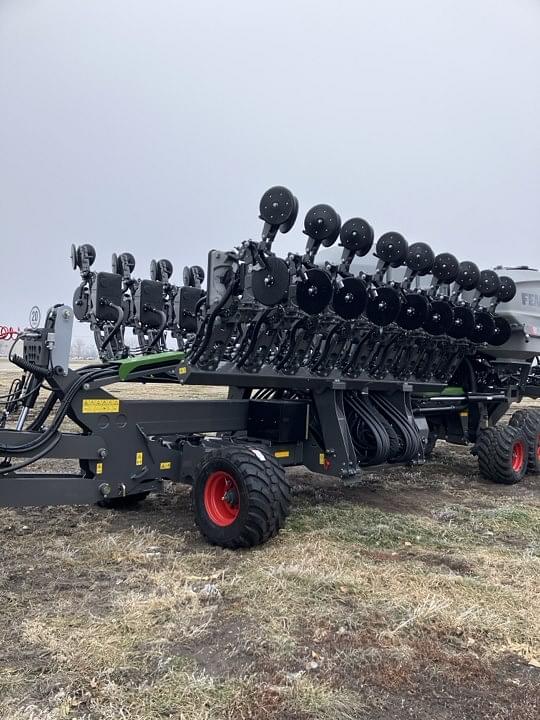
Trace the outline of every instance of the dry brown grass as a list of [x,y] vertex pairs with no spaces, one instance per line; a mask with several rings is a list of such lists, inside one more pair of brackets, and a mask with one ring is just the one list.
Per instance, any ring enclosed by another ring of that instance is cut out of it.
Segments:
[[347,488],[296,469],[291,474],[296,490],[295,509],[286,530],[272,543],[251,552],[230,552],[204,545],[192,524],[187,489],[147,500],[138,511],[118,512],[89,508],[1,509],[2,562],[0,566],[0,717],[4,720],[163,720],[283,719],[287,720],[379,718],[503,718],[537,720],[540,706],[540,509],[538,486],[531,480],[513,489],[488,485],[479,479],[475,462],[464,449],[438,446],[433,464],[413,469],[393,468],[366,474],[366,487]]

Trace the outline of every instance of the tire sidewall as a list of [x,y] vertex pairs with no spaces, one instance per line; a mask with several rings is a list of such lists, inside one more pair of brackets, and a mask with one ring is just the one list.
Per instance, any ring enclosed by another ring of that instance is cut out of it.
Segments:
[[[509,463],[514,479],[514,483],[518,483],[522,481],[527,471],[528,457],[529,449],[527,439],[523,431],[520,438],[516,439],[512,445],[511,444]],[[514,469],[513,464],[513,452],[514,446],[518,443],[522,443],[522,464],[519,470]]]
[[[243,474],[234,463],[221,455],[215,458],[208,458],[202,462],[201,466],[193,485],[193,503],[196,520],[201,531],[207,539],[219,545],[231,543],[238,539],[245,527],[249,514],[249,496]],[[207,512],[204,500],[204,494],[207,481],[210,475],[217,471],[223,471],[230,474],[235,480],[239,496],[239,512],[237,517],[230,525],[220,526],[213,522]]]

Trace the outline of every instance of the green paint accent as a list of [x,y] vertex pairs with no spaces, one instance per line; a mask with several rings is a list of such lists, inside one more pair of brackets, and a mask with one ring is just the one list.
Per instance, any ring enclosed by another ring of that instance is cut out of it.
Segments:
[[439,393],[433,393],[432,391],[419,393],[421,396],[427,398],[432,397],[436,394],[438,396],[448,396],[448,397],[465,395],[465,391],[462,387],[452,386],[448,386]]
[[138,357],[131,357],[121,360],[115,361],[119,368],[118,373],[121,381],[125,381],[132,372],[142,369],[173,362],[182,362],[185,358],[185,353],[180,351],[169,351],[150,355],[146,355]]
[[447,386],[440,394],[440,395],[447,396],[458,396],[465,395],[465,390],[461,387],[451,386]]

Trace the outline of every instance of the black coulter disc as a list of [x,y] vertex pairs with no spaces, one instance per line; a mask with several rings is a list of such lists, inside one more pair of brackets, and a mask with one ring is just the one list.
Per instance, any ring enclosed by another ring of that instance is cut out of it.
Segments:
[[173,266],[171,262],[167,259],[162,259],[158,261],[152,260],[150,267],[150,275],[151,279],[163,282],[170,278],[173,272]]
[[332,298],[333,291],[331,278],[328,273],[318,268],[314,268],[306,271],[306,278],[297,283],[296,288],[296,301],[301,310],[310,315],[315,315],[324,311],[328,306]]
[[78,266],[78,262],[77,249],[75,245],[71,243],[70,253],[70,257],[73,271],[74,270],[76,270]]
[[191,266],[190,270],[193,281],[195,283],[197,282],[201,284],[204,282],[205,276],[205,271],[201,266],[195,265]]
[[82,257],[85,252],[87,254],[89,266],[92,266],[95,261],[96,257],[96,253],[95,249],[92,245],[88,244],[84,244],[78,247],[72,244],[70,254],[72,266],[73,269],[81,268],[82,264]]
[[490,342],[494,334],[495,328],[495,320],[492,314],[485,310],[477,310],[474,314],[474,327],[469,337],[475,342],[479,343]]
[[494,271],[490,270],[482,270],[480,273],[480,279],[477,288],[480,293],[485,297],[493,297],[497,295],[500,287],[500,282],[498,274]]
[[477,265],[470,261],[464,261],[459,264],[458,274],[455,281],[467,292],[476,288],[480,279],[480,271]]
[[78,321],[83,321],[87,316],[89,309],[89,304],[88,295],[82,291],[81,287],[79,287],[74,291],[73,302],[73,311],[75,316]]
[[490,344],[494,346],[502,346],[509,340],[512,334],[512,329],[510,323],[506,318],[499,316],[494,316],[495,328],[490,340]]
[[499,316],[495,316],[494,320],[495,324],[495,328],[490,340],[490,345],[498,347],[503,345],[511,338],[512,330],[510,324],[506,318]]
[[297,203],[291,191],[282,186],[274,186],[265,192],[261,199],[259,208],[260,218],[265,222],[271,225],[276,225],[280,226],[289,222],[297,209]]
[[366,285],[361,279],[350,277],[343,280],[343,286],[334,291],[333,302],[333,310],[341,317],[348,320],[358,318],[364,312],[367,302],[367,290]]
[[516,285],[512,278],[505,276],[499,276],[499,289],[497,293],[497,299],[501,302],[508,302],[512,300],[515,296],[517,291]]
[[130,273],[135,269],[136,263],[134,256],[130,252],[125,252],[118,255],[113,252],[111,265],[112,267],[112,272],[116,274],[123,274],[123,262],[125,261],[129,269]]
[[400,293],[393,288],[389,287],[376,288],[376,295],[368,297],[366,311],[366,315],[370,321],[379,326],[385,326],[395,321],[400,311],[401,305]]
[[459,305],[453,307],[453,320],[452,325],[448,332],[450,336],[456,339],[461,339],[469,337],[474,328],[474,312],[468,307]]
[[266,261],[268,265],[268,270],[264,266],[260,269],[254,270],[252,274],[252,291],[256,300],[262,304],[268,306],[272,306],[284,301],[287,295],[290,280],[288,267],[284,260],[276,257],[267,257]]
[[418,242],[411,245],[408,250],[406,258],[406,264],[408,268],[420,274],[425,274],[429,272],[433,265],[435,257],[433,250],[426,243]]
[[398,267],[404,263],[406,259],[408,250],[408,244],[404,237],[399,232],[387,232],[380,237],[376,245],[376,256],[380,259],[394,267]]
[[432,269],[433,276],[442,283],[449,283],[454,282],[459,272],[459,263],[456,257],[449,253],[440,253],[435,257]]
[[423,327],[427,332],[434,335],[446,334],[452,326],[453,320],[453,310],[451,305],[447,302],[443,300],[434,300],[430,303],[430,307],[425,321]]
[[279,226],[280,233],[286,233],[290,231],[294,225],[296,221],[298,215],[299,207],[298,199],[293,195],[293,209],[291,214],[288,219]]
[[400,311],[396,321],[399,326],[408,330],[415,330],[423,326],[429,311],[429,301],[425,295],[412,292],[406,293],[404,302],[402,302]]
[[361,218],[351,218],[344,223],[340,232],[340,241],[342,246],[347,249],[353,251],[359,256],[365,256],[370,250],[374,241],[374,231],[367,221]]
[[338,236],[341,228],[341,221],[340,217],[334,208],[326,204],[314,205],[307,213],[304,222],[304,232],[310,237],[321,242],[325,247],[329,247],[334,243]]

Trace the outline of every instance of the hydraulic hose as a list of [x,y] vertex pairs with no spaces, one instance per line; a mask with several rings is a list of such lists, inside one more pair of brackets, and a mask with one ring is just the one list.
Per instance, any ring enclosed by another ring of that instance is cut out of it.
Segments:
[[210,337],[216,316],[228,300],[229,300],[233,293],[234,281],[231,281],[224,294],[210,315],[206,326],[206,330],[202,338],[198,347],[194,350],[190,360],[191,364],[195,364],[203,353]]
[[161,317],[161,322],[156,335],[148,346],[148,350],[152,349],[160,339],[162,337],[167,325],[167,316],[165,312],[152,307],[151,310],[156,314]]
[[35,455],[30,458],[28,458],[22,462],[15,465],[9,465],[5,467],[0,467],[0,476],[9,473],[17,471],[37,461],[42,458],[60,442],[61,435],[59,432],[48,445]]
[[112,328],[106,336],[103,341],[100,349],[103,350],[111,341],[114,336],[121,326],[124,318],[124,312],[122,307],[116,305],[109,301],[102,300],[102,303],[116,310],[118,315],[118,317],[115,323]]
[[6,455],[21,455],[26,452],[34,450],[40,447],[48,441],[58,430],[68,410],[72,400],[83,385],[90,380],[98,379],[102,377],[106,377],[112,371],[108,368],[105,369],[101,368],[93,373],[83,374],[68,390],[61,402],[51,426],[38,438],[25,444],[14,446],[0,445],[0,453]]

